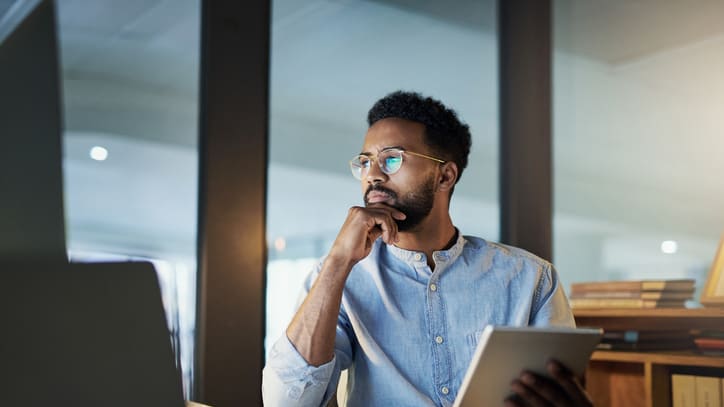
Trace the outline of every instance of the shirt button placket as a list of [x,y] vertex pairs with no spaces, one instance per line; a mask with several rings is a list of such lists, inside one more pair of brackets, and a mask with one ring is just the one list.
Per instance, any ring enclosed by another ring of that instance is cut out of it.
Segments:
[[[450,392],[449,388],[444,384],[448,384],[450,380],[449,374],[450,366],[449,353],[445,338],[445,318],[442,303],[443,299],[440,293],[438,284],[435,277],[430,276],[432,281],[428,280],[428,292],[427,297],[430,322],[429,325],[434,343],[432,351],[434,360],[433,371],[433,379],[443,404],[447,403],[447,396]],[[437,265],[441,265],[441,261],[446,259],[437,252],[433,257]],[[420,262],[425,257],[420,253],[416,253],[412,257]],[[436,266],[436,273],[438,269]]]

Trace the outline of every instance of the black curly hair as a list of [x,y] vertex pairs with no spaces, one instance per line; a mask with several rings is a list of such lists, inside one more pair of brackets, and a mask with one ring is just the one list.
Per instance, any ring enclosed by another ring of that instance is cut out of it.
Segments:
[[368,112],[367,122],[370,127],[380,120],[388,118],[400,118],[420,123],[425,125],[425,142],[445,160],[455,162],[458,168],[458,182],[467,164],[472,142],[468,125],[460,121],[455,111],[448,108],[439,101],[430,97],[425,97],[416,92],[396,91],[378,100]]

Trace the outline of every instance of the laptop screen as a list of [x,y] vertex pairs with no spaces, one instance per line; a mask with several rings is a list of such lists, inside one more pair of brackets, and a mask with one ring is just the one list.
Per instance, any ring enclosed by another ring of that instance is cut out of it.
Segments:
[[0,346],[0,382],[4,384],[0,396],[0,405],[47,406],[184,406],[181,377],[176,367],[155,270],[150,263],[96,263],[47,266],[25,262],[21,265],[0,265],[0,320],[4,329]]

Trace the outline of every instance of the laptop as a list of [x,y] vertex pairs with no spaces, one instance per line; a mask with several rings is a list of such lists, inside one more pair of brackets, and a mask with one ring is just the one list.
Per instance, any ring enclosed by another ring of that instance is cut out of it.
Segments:
[[6,2],[0,0],[0,143],[0,258],[19,257],[52,259],[59,262],[67,261],[66,251],[63,201],[61,133],[62,129],[60,86],[54,1],[18,0]]
[[512,394],[509,384],[524,370],[529,370],[542,375],[549,376],[545,367],[549,359],[556,359],[573,371],[579,377],[583,375],[591,355],[602,336],[602,329],[513,327],[488,325],[483,332],[453,407],[500,407],[508,395]]
[[181,377],[176,365],[155,270],[150,263],[141,262],[133,263],[46,264],[26,262],[0,264],[0,322],[2,329],[0,340],[0,406],[127,406],[184,407]]

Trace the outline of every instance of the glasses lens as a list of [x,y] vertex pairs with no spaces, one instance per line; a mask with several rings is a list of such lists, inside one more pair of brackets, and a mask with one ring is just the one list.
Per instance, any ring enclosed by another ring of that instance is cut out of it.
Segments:
[[402,164],[402,152],[399,150],[387,150],[379,154],[378,158],[382,166],[382,170],[387,174],[392,174],[398,171]]
[[353,158],[350,162],[350,168],[352,173],[354,177],[361,180],[369,167],[370,163],[369,157],[362,155],[360,155]]

